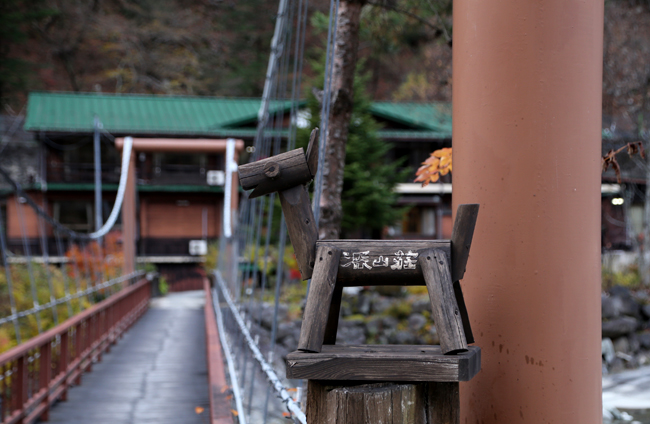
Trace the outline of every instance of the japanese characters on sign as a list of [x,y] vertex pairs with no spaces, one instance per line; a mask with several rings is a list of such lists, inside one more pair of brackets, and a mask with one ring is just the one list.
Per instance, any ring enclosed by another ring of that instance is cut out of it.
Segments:
[[[412,269],[416,269],[417,260],[419,253],[410,250],[406,253],[399,249],[392,258],[392,264],[389,264],[391,257],[381,255],[372,261],[369,255],[371,251],[351,252],[342,252],[342,256],[341,267],[351,267],[355,270],[359,270],[366,269],[370,270],[374,268],[389,267],[393,270]],[[344,260],[348,260],[350,262],[343,263]]]

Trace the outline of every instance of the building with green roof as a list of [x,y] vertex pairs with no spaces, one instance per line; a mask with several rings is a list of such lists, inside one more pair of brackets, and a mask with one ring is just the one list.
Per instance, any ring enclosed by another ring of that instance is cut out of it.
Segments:
[[[251,146],[255,135],[260,99],[123,94],[35,92],[29,95],[24,130],[33,134],[40,147],[36,166],[42,174],[25,187],[46,203],[50,213],[57,220],[80,231],[91,231],[93,227],[94,158],[92,139],[95,115],[101,123],[103,214],[106,219],[114,200],[120,173],[120,154],[115,147],[114,138],[124,137],[187,140],[236,138]],[[219,236],[223,201],[223,187],[207,178],[224,170],[224,159],[221,153],[198,154],[194,153],[136,152],[138,222],[137,247],[139,260],[155,262],[168,274],[170,282],[197,277],[196,258],[189,254],[189,240],[213,239]],[[371,105],[371,113],[381,125],[379,136],[393,144],[391,158],[407,157],[412,173],[433,150],[451,145],[451,108],[449,104],[376,102]],[[422,190],[417,184],[406,181],[398,187],[401,203],[413,205],[403,225],[395,227],[393,237],[442,236],[450,223],[450,184],[436,184]],[[11,207],[7,207],[9,243],[19,250],[21,242],[11,228]],[[286,116],[293,105],[285,101],[270,104],[270,113],[281,112]],[[290,121],[285,117],[280,135],[286,136]],[[29,241],[35,251],[39,251],[39,241],[35,238]],[[245,152],[239,163],[249,160]],[[306,103],[300,102],[297,108],[304,108]]]

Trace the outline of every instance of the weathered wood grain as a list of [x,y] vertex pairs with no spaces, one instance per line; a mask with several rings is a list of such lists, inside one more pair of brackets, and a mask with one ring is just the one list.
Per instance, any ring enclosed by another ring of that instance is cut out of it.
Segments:
[[459,382],[442,382],[440,383],[431,383],[427,384],[427,405],[430,405],[427,409],[428,419],[427,423],[432,424],[460,424],[460,418]]
[[462,322],[455,295],[451,278],[449,263],[446,254],[440,249],[426,249],[418,258],[426,283],[432,307],[432,314],[440,339],[441,350],[445,354],[452,354],[467,351],[467,345]]
[[474,338],[460,282],[464,275],[472,241],[479,209],[479,204],[463,204],[459,205],[454,223],[451,242],[451,271],[455,294],[466,338],[468,344],[474,343]]
[[[450,250],[450,240],[318,240],[315,245],[336,247],[343,252],[338,270],[337,284],[348,286],[370,286],[391,285],[406,286],[425,285],[425,281],[419,264],[417,260],[422,250],[433,248],[442,250],[449,258]],[[417,257],[413,255],[407,256],[409,252],[418,253]],[[367,255],[359,256],[360,252],[368,252]],[[408,258],[409,268],[405,267]],[[357,265],[355,270],[355,253]]]
[[341,251],[335,248],[323,246],[317,249],[316,256],[316,262],[305,309],[298,346],[298,350],[309,352],[320,352],[323,344],[332,299],[335,289],[337,268],[340,259]]
[[310,203],[309,195],[304,186],[299,185],[280,192],[279,196],[286,223],[289,236],[293,246],[297,261],[301,274],[303,280],[311,278],[315,260],[315,255],[316,243],[318,236],[316,225]]
[[275,156],[239,166],[238,171],[241,186],[246,190],[255,189],[248,197],[253,198],[276,191],[280,191],[309,182],[313,178],[311,174],[302,148],[276,155]]
[[468,381],[480,371],[481,361],[481,349],[471,345],[466,352],[455,355],[444,355],[439,346],[413,345],[323,345],[320,353],[311,353],[295,351],[287,355],[286,362],[287,378],[323,380],[388,381],[435,382],[449,382]]
[[458,383],[398,383],[390,382],[374,383],[352,382],[337,382],[310,380],[307,389],[307,421],[311,424],[375,424],[379,423],[406,424],[458,424],[460,419]]
[[306,158],[309,169],[312,177],[315,177],[318,169],[319,143],[319,128],[314,128],[311,133],[307,150],[306,154]]
[[335,344],[336,340],[340,311],[342,296],[343,287],[338,283],[335,287],[330,306],[329,314],[326,328],[325,333],[323,344]]
[[463,204],[458,206],[457,212],[453,227],[451,243],[451,273],[453,281],[458,281],[462,279],[464,275],[468,259],[479,210],[479,204]]

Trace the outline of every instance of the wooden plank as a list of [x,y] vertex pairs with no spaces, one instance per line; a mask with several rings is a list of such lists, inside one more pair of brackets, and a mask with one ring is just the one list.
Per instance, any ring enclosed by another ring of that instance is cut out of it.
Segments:
[[466,352],[455,355],[444,355],[439,346],[411,345],[323,345],[320,353],[311,353],[295,351],[286,356],[287,378],[323,380],[388,381],[414,381],[449,382],[468,381],[480,371],[481,352],[480,347],[470,346]]
[[341,251],[335,248],[322,246],[317,249],[316,262],[305,309],[304,317],[301,329],[298,347],[299,350],[309,352],[320,352],[322,347],[326,330],[332,297],[335,289],[336,279],[336,274],[341,254]]
[[320,240],[316,242],[316,246],[329,246],[338,248],[343,252],[338,272],[337,283],[346,286],[364,286],[397,285],[402,286],[425,285],[421,267],[417,260],[421,251],[432,248],[443,250],[449,259],[450,249],[450,240]]
[[466,266],[469,256],[470,249],[479,209],[479,204],[463,204],[458,207],[452,234],[451,245],[452,280],[454,283],[454,289],[465,334],[468,343],[474,343],[474,338],[460,282],[464,275]]
[[341,304],[343,287],[340,285],[336,285],[334,291],[333,296],[331,301],[327,324],[325,332],[323,344],[331,345],[336,343],[336,339],[339,319],[340,313],[340,306]]
[[307,163],[312,177],[315,177],[318,169],[319,143],[319,128],[314,128],[311,133],[307,150],[306,157]]
[[249,196],[249,199],[273,192],[285,190],[309,182],[313,178],[309,170],[303,148],[297,149],[254,162],[239,166],[238,171],[241,186],[246,190],[255,189]]
[[445,354],[450,354],[467,351],[467,344],[461,319],[452,284],[449,263],[446,255],[442,250],[434,249],[428,249],[422,253],[418,259],[422,268],[432,307],[432,314],[440,339],[441,350]]
[[464,299],[464,297],[461,286],[460,281],[454,281],[453,286],[455,296],[457,303],[460,316],[467,343],[471,344],[475,342],[467,309]]
[[312,209],[311,208],[309,196],[304,186],[300,185],[280,192],[279,196],[286,223],[289,236],[295,252],[296,258],[301,274],[303,280],[311,278],[315,261],[316,242],[318,238],[318,233]]
[[470,249],[479,209],[479,204],[463,204],[458,207],[453,229],[451,243],[451,273],[453,281],[458,281],[462,279],[464,275],[466,266],[469,256]]

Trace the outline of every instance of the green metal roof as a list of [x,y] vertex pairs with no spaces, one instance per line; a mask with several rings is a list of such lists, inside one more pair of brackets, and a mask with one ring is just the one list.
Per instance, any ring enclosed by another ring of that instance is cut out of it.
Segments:
[[451,107],[451,103],[409,103],[387,102],[372,102],[371,111],[375,116],[403,124],[414,129],[434,131],[434,132],[451,135],[452,126]]
[[[57,93],[35,92],[29,95],[25,125],[26,131],[92,132],[94,115],[98,115],[105,129],[113,133],[150,134],[196,134],[217,135],[232,127],[249,123],[254,126],[260,104],[260,99],[244,98],[223,98],[146,95],[129,95],[78,93]],[[270,105],[272,110],[290,107],[290,101]],[[248,130],[246,135],[252,131]]]
[[[192,135],[240,137],[251,137],[255,135],[255,125],[261,99],[249,98],[230,98],[148,95],[80,93],[34,92],[29,95],[24,129],[28,131],[73,132],[92,132],[94,115],[99,116],[104,129],[116,135],[158,134],[163,135]],[[400,139],[451,138],[451,105],[439,103],[408,103],[374,102],[370,111],[376,116],[408,126],[408,130],[390,130],[379,133],[389,138]],[[288,110],[292,104],[288,101],[271,103],[271,111],[282,109]]]

